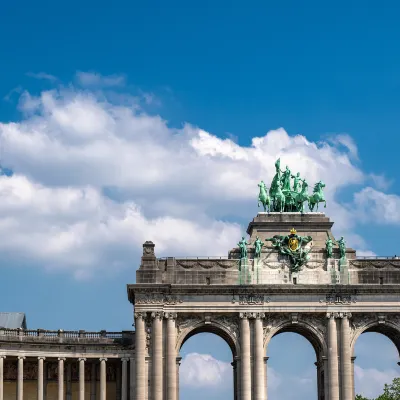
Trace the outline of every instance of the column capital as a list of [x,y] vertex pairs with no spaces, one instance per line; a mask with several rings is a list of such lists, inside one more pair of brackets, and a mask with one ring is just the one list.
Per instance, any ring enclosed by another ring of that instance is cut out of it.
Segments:
[[151,315],[151,319],[156,320],[156,319],[161,320],[163,319],[163,312],[159,311],[155,312],[152,312]]
[[19,360],[23,360],[27,358],[24,356],[19,356],[17,357]]
[[44,356],[38,356],[37,359],[40,360],[44,360],[47,358]]
[[108,359],[104,357],[100,357],[99,360],[100,362],[104,361],[105,363],[107,360]]
[[5,355],[0,355],[0,359],[5,359],[8,357]]
[[58,361],[66,361],[66,358],[62,357],[60,357],[59,356]]
[[84,362],[88,359],[81,357],[77,359],[80,361],[84,361]]
[[125,357],[123,357],[122,356],[121,361],[126,363],[127,362],[129,361],[129,358]]
[[140,319],[144,320],[146,317],[146,313],[144,312],[137,312],[135,313],[134,314],[134,318],[136,319]]
[[253,313],[242,312],[244,313],[239,313],[239,318],[242,319],[247,319],[251,318],[251,314]]
[[350,319],[352,316],[352,314],[348,312],[341,312],[337,313],[337,318],[344,319]]
[[329,312],[326,314],[326,318],[329,319],[333,319],[338,318],[338,313],[334,312]]
[[164,318],[167,319],[172,320],[176,320],[177,318],[177,313],[165,312],[164,314]]

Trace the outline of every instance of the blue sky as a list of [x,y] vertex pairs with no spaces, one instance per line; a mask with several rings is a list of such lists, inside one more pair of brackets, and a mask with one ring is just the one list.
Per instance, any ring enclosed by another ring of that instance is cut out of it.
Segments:
[[[335,222],[335,235],[344,235],[350,245],[365,255],[391,255],[399,252],[395,240],[400,222],[399,173],[397,167],[399,136],[400,53],[396,51],[400,36],[397,2],[338,1],[329,5],[314,1],[192,2],[101,2],[72,0],[66,3],[35,1],[8,2],[1,7],[0,42],[0,155],[2,164],[15,174],[0,181],[0,244],[2,311],[25,311],[31,328],[106,330],[132,329],[132,310],[126,298],[126,283],[133,283],[143,241],[154,240],[158,255],[224,255],[256,213],[257,180],[270,178],[276,156],[311,180],[323,179],[327,182],[328,214]],[[185,377],[181,395],[194,400],[199,386],[213,399],[232,399],[228,376],[229,349],[216,337],[205,335],[191,338],[183,347]],[[294,392],[301,399],[317,398],[313,385],[314,358],[310,344],[293,333],[273,338],[269,364],[275,385],[269,400],[293,398]],[[365,334],[357,345],[358,387],[372,396],[395,373],[398,361],[381,355],[396,353],[393,345],[384,337]],[[211,364],[214,378],[192,381],[189,372]],[[364,348],[377,348],[371,359]],[[294,364],[292,352],[300,352]]]

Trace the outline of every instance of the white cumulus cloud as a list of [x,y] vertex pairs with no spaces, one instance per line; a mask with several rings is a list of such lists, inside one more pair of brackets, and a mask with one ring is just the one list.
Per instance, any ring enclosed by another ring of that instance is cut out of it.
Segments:
[[[354,233],[357,215],[347,206],[338,201],[337,192],[349,185],[362,185],[368,177],[353,161],[357,156],[357,147],[350,137],[342,134],[335,138],[332,134],[326,142],[312,142],[302,135],[291,136],[282,128],[270,131],[263,136],[253,138],[249,146],[242,146],[229,139],[221,138],[190,124],[174,129],[160,116],[146,113],[139,104],[120,101],[118,96],[110,98],[98,90],[80,90],[72,86],[42,92],[37,96],[24,92],[19,106],[26,112],[20,121],[0,124],[2,163],[15,172],[14,176],[0,179],[1,213],[0,220],[0,246],[15,256],[23,257],[47,268],[71,268],[75,275],[84,276],[96,269],[110,269],[127,265],[126,255],[139,254],[142,241],[154,240],[158,255],[224,255],[236,242],[245,227],[234,223],[234,219],[244,224],[257,214],[257,183],[262,179],[268,183],[273,177],[275,160],[280,156],[283,169],[287,165],[307,179],[310,186],[321,179],[326,183],[327,213],[335,222],[336,231],[346,236],[349,245],[364,251],[370,251],[362,237]],[[356,196],[356,204],[361,210],[367,198],[379,205],[376,193],[367,188]],[[105,78],[89,73],[77,73],[81,83],[101,85]]]
[[214,387],[219,386],[230,387],[233,383],[232,378],[233,374],[232,367],[229,363],[218,360],[207,354],[189,353],[182,361],[180,368],[180,381],[183,386],[200,387]]

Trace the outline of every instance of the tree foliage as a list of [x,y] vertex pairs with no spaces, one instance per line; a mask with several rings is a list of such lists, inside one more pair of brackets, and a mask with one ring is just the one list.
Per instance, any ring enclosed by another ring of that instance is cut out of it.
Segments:
[[394,378],[391,384],[385,384],[384,389],[382,394],[375,399],[368,399],[359,394],[355,396],[355,400],[400,400],[400,378]]

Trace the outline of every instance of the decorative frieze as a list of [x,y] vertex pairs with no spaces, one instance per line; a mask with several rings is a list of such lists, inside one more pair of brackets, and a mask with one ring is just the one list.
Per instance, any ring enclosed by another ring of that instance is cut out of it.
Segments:
[[249,293],[251,294],[240,294],[239,293],[238,298],[233,297],[232,302],[233,304],[237,303],[240,305],[261,305],[265,303],[269,303],[270,302],[270,298],[265,296],[262,294],[253,294]]
[[239,339],[239,331],[240,333],[237,317],[236,315],[229,316],[227,315],[222,315],[224,316],[219,316],[213,320],[215,321],[215,322],[225,327],[235,339]]
[[179,334],[184,330],[192,326],[194,326],[201,322],[204,319],[198,315],[192,314],[190,315],[178,315],[177,320],[177,324],[178,334]]
[[328,305],[348,305],[353,304],[357,302],[357,298],[356,295],[347,293],[332,292],[327,294],[326,294],[325,298],[320,300],[320,303],[324,303]]
[[175,305],[183,302],[176,296],[163,293],[155,293],[151,291],[146,292],[140,292],[135,295],[135,304],[139,304],[160,305]]

